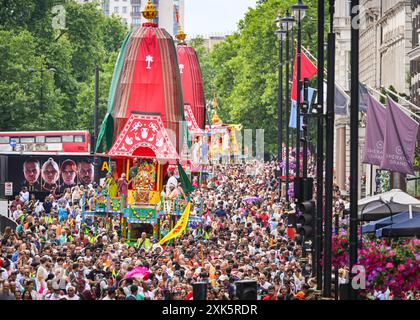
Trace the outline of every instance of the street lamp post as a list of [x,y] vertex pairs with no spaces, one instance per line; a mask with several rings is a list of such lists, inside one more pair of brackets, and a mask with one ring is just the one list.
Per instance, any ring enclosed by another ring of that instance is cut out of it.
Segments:
[[326,129],[326,157],[325,180],[325,230],[324,261],[324,297],[331,297],[332,285],[332,246],[333,202],[333,172],[334,150],[334,120],[335,114],[334,110],[335,82],[335,36],[333,28],[334,10],[335,0],[329,0],[330,28],[328,35],[328,56],[327,85],[327,106]]
[[324,12],[324,0],[318,0],[318,60],[317,107],[317,165],[316,163],[317,171],[316,175],[317,177],[317,197],[316,195],[317,202],[315,232],[315,237],[314,241],[316,260],[316,269],[317,289],[322,291],[322,275],[321,252],[322,241],[323,209],[323,153],[324,143],[323,145],[324,137],[323,127],[324,109],[324,23],[325,19]]
[[40,69],[30,68],[27,70],[30,72],[40,72],[41,81],[40,92],[40,109],[44,108],[43,107],[44,97],[43,89],[44,83],[44,72],[56,72],[56,70],[55,68],[51,68],[45,69],[42,65]]
[[283,42],[286,36],[286,31],[282,28],[281,21],[281,16],[279,15],[275,21],[277,28],[276,33],[278,37],[279,43],[279,66],[278,79],[279,83],[278,92],[278,149],[278,161],[280,170],[279,189],[279,201],[281,198],[281,193],[282,181],[281,176],[283,176],[283,169],[281,168],[281,164],[283,160],[283,154],[282,150],[283,136],[282,128],[283,122]]
[[294,21],[293,17],[290,16],[288,11],[286,11],[286,15],[281,20],[283,28],[286,32],[286,70],[285,79],[286,87],[285,85],[286,105],[286,165],[286,200],[287,208],[289,208],[289,192],[288,194],[289,187],[290,165],[289,161],[290,155],[290,130],[289,126],[287,122],[290,116],[290,94],[289,89],[290,67],[290,55],[289,51],[290,47],[290,39],[289,35],[291,30],[293,26]]
[[[359,14],[359,0],[351,0],[351,19],[352,23],[351,28],[351,97],[350,120],[350,215],[349,238],[349,254],[350,284],[353,276],[352,270],[353,266],[357,264],[358,254],[357,250],[358,240],[357,228],[358,222],[358,148],[358,141],[359,137],[358,133],[359,111],[359,94],[358,90],[359,86],[359,26],[353,23],[353,21],[357,21]],[[349,285],[349,295],[350,299],[356,299],[356,292]]]
[[296,109],[297,118],[296,123],[296,169],[295,173],[296,178],[300,178],[300,121],[301,99],[301,41],[301,23],[306,14],[307,9],[308,11],[308,6],[303,4],[302,0],[298,0],[296,4],[291,7],[294,13],[294,16],[297,21],[298,25],[297,36],[297,59],[296,82],[297,84]]

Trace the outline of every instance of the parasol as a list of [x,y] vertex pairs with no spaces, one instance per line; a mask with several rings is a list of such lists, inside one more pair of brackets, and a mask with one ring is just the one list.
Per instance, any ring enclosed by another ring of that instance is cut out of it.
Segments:
[[252,203],[259,202],[261,199],[259,197],[253,196],[247,196],[243,198],[242,201],[248,203]]
[[139,276],[145,280],[147,280],[149,277],[150,273],[147,267],[137,267],[132,270],[128,272],[125,276],[126,280],[128,278],[137,277]]

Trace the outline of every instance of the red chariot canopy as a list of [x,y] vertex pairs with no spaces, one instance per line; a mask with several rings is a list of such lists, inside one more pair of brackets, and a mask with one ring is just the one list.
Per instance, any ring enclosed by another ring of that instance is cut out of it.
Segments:
[[115,96],[113,105],[112,116],[114,120],[114,145],[120,140],[122,131],[128,119],[135,113],[159,114],[164,128],[170,130],[169,137],[178,154],[179,150],[180,133],[179,129],[180,123],[183,119],[183,102],[176,53],[173,40],[166,30],[156,27],[152,24],[148,24],[133,31],[121,53],[122,57],[122,67],[116,69],[118,81],[115,87]]
[[201,70],[196,52],[193,48],[181,42],[177,47],[177,53],[180,72],[182,85],[184,103],[191,106],[192,112],[199,128],[204,130],[205,124],[205,109],[204,86]]

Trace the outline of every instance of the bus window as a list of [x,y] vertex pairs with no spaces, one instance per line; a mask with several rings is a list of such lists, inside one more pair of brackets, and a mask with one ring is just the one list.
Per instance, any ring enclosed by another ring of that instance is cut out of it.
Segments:
[[62,136],[62,142],[73,142],[73,137],[75,136],[71,135],[66,135],[68,136]]
[[61,136],[49,136],[47,137],[46,138],[46,142],[49,143],[60,143],[61,141]]
[[20,141],[19,137],[11,137],[10,140],[12,141],[13,140],[17,143],[21,142]]
[[84,140],[85,137],[81,135],[78,135],[74,136],[74,142],[85,142],[85,138]]
[[36,142],[39,143],[44,143],[45,141],[45,136],[36,136],[35,139]]
[[4,144],[8,144],[9,142],[9,137],[7,136],[0,136],[0,143]]
[[35,141],[35,137],[21,137],[20,140],[21,143],[34,143]]

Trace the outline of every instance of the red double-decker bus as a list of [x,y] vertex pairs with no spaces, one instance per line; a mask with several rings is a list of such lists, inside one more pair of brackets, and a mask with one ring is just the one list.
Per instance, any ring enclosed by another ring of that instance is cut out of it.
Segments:
[[63,154],[90,154],[90,136],[89,131],[85,130],[79,131],[32,131],[10,132],[0,132],[0,154],[22,154],[26,155],[37,154],[54,154],[58,155]]

